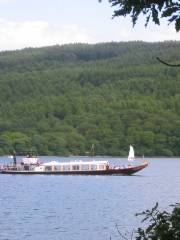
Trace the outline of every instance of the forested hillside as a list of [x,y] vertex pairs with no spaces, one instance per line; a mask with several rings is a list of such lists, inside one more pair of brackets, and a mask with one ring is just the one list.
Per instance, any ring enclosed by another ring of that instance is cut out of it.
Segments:
[[35,49],[25,49],[20,51],[0,52],[0,154],[8,154],[13,148],[18,152],[22,150],[35,150],[42,155],[85,155],[90,148],[91,144],[95,145],[96,155],[105,155],[122,156],[127,155],[129,144],[134,144],[137,155],[180,156],[180,68],[167,67],[156,60],[156,56],[172,63],[180,63],[180,42],[149,43],[139,42],[117,43],[113,42],[93,45],[76,44]]

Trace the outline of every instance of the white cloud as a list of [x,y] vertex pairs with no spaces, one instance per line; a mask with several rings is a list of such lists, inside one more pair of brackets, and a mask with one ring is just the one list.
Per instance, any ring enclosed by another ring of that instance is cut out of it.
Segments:
[[51,45],[60,44],[79,42],[92,42],[91,37],[87,34],[85,30],[78,27],[79,26],[73,25],[65,26],[51,25],[47,22],[43,21],[33,21],[15,22],[7,21],[3,19],[0,19],[0,50],[6,50],[19,49],[27,47],[38,47]]
[[[161,25],[155,25],[154,23],[150,23],[147,27],[144,26],[144,22],[142,18],[137,23],[134,28],[132,26],[131,19],[127,17],[126,19],[121,18],[113,19],[107,27],[107,32],[104,30],[102,31],[104,40],[101,35],[98,40],[103,42],[106,38],[106,41],[136,41],[138,40],[150,42],[164,41],[173,40],[180,40],[180,33],[176,32],[174,24],[172,24],[168,25],[167,21],[161,21]],[[108,32],[109,34],[106,33]]]
[[14,22],[12,21],[8,21],[4,19],[0,19],[0,50],[8,50],[21,49],[27,47],[37,47],[54,45],[58,44],[73,43],[77,42],[92,43],[100,42],[117,41],[126,41],[141,40],[151,42],[157,41],[172,40],[180,40],[180,34],[175,32],[174,26],[168,26],[165,24],[158,26],[151,25],[146,28],[140,24],[132,28],[131,24],[125,21],[123,22],[111,21],[108,26],[100,28],[93,25],[92,29],[86,28],[80,27],[77,25],[63,25],[51,24],[46,21],[19,21]]
[[170,40],[180,40],[180,34],[176,32],[174,26],[172,25],[170,26],[166,24],[162,24],[164,25],[158,26],[153,25],[146,27],[148,28],[142,27],[136,27],[136,26],[132,29],[124,29],[122,37],[123,37],[125,41],[129,40],[141,40],[149,42],[165,41]]
[[0,4],[6,4],[13,3],[17,0],[0,0]]

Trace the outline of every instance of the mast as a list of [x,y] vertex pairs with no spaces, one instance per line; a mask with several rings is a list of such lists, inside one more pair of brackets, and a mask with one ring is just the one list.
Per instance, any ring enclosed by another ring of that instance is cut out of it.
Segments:
[[12,153],[13,157],[13,164],[15,168],[17,163],[16,158],[16,153],[14,149],[13,151],[13,155]]
[[94,149],[94,144],[92,144],[91,149],[91,156],[94,157],[95,150]]

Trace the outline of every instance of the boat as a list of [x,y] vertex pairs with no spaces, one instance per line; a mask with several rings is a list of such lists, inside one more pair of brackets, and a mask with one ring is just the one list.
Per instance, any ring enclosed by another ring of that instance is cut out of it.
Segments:
[[[13,163],[9,165],[0,166],[0,172],[3,174],[24,174],[28,175],[39,174],[43,174],[50,175],[48,174],[59,175],[131,175],[142,170],[149,165],[147,161],[142,162],[141,164],[137,165],[128,164],[127,166],[113,166],[106,160],[94,160],[94,159],[86,161],[79,160],[66,162],[60,162],[52,160],[53,161],[43,163],[35,156],[27,155],[29,156],[24,157],[20,163],[17,163],[16,159],[16,155],[14,153],[13,158]],[[129,162],[134,160],[134,151],[131,145],[128,158]]]

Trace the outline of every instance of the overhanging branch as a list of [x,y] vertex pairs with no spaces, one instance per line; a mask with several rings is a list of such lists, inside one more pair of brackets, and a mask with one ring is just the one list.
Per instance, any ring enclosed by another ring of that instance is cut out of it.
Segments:
[[168,66],[173,67],[180,67],[180,64],[170,64],[162,60],[158,57],[156,57],[157,60],[162,63]]

